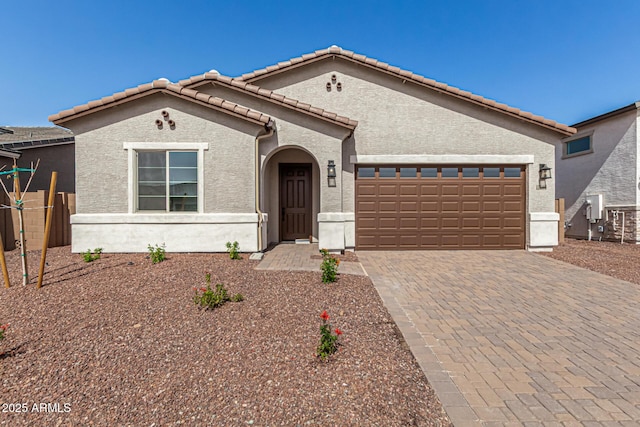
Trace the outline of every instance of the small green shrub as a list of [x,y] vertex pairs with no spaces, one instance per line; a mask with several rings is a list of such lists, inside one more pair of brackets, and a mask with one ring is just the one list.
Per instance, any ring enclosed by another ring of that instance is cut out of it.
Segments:
[[241,257],[238,251],[239,251],[239,245],[237,241],[232,242],[234,243],[228,242],[226,244],[228,254],[229,252],[230,259],[235,260],[241,259]]
[[86,252],[82,252],[81,254],[85,262],[92,262],[98,259],[99,259],[103,249],[101,248],[97,248],[92,252],[89,248]]
[[153,264],[156,264],[161,262],[165,260],[166,258],[165,244],[163,242],[162,246],[160,246],[156,244],[155,247],[150,245],[149,243],[148,248],[150,259],[151,259]]
[[196,305],[203,309],[212,310],[224,304],[229,301],[238,302],[245,300],[241,293],[236,294],[231,297],[229,295],[223,284],[216,284],[215,289],[211,289],[211,276],[208,272],[205,277],[206,279],[206,287],[202,287],[200,288],[194,287],[195,294],[193,300]]
[[341,344],[338,342],[340,337],[343,333],[339,328],[334,329],[335,335],[331,332],[331,326],[328,322],[330,316],[328,314],[325,309],[320,316],[323,322],[320,328],[321,337],[320,338],[320,342],[316,350],[316,355],[324,361],[330,356],[336,353]]
[[322,283],[331,283],[337,281],[337,274],[340,260],[335,257],[329,253],[327,249],[319,249],[323,260],[321,264],[322,276]]

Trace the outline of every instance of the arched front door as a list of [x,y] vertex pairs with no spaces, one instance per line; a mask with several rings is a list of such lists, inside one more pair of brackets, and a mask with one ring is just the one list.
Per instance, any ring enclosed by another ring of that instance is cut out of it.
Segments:
[[285,241],[299,239],[308,239],[312,233],[312,214],[311,183],[312,169],[311,164],[306,163],[302,164],[280,163],[280,204],[281,240]]

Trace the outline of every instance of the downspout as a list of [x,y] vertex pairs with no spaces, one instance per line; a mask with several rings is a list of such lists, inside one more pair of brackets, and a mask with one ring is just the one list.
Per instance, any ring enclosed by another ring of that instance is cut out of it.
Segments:
[[260,209],[259,203],[260,187],[259,189],[260,177],[260,169],[259,146],[259,142],[263,139],[271,137],[275,133],[274,123],[271,121],[265,125],[265,129],[269,129],[267,133],[262,135],[258,135],[255,139],[255,186],[254,184],[255,192],[255,210],[258,215],[258,228],[257,245],[258,252],[262,251],[262,235],[263,217],[263,213]]

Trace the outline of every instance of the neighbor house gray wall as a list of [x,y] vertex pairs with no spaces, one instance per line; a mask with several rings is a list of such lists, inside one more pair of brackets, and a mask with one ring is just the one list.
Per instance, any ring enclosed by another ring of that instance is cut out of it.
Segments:
[[[565,220],[567,224],[566,236],[587,239],[589,226],[585,213],[587,195],[602,194],[605,206],[610,210],[626,210],[628,225],[625,233],[635,233],[636,221],[632,221],[639,203],[639,188],[640,174],[638,166],[639,157],[638,118],[638,110],[634,109],[627,112],[599,120],[578,128],[576,135],[556,144],[556,187],[557,197],[565,199]],[[568,141],[591,134],[593,152],[565,158],[563,146]],[[593,238],[620,238],[614,235],[613,224],[607,229],[604,219],[591,226]],[[606,226],[604,232],[598,232],[598,225]],[[629,234],[627,238],[637,239],[637,236]]]

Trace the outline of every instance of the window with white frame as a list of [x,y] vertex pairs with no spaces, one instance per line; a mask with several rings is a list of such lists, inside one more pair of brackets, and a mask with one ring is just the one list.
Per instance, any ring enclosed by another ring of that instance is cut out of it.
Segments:
[[198,212],[198,151],[173,151],[169,150],[163,151],[158,150],[144,151],[138,150],[136,154],[137,162],[137,211],[193,212]]

